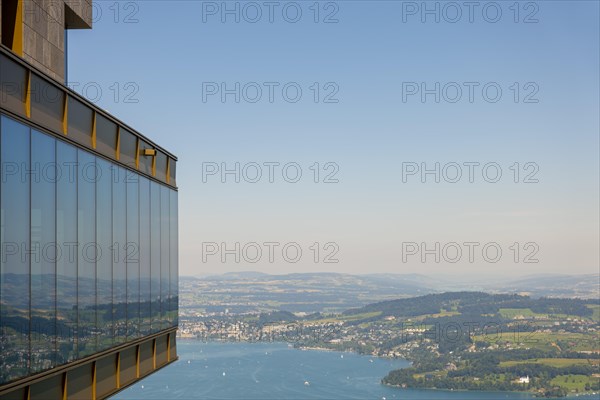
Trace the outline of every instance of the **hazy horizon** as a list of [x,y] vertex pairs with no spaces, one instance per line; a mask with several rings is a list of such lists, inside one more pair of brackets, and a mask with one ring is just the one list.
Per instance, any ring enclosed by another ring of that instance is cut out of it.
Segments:
[[282,276],[298,274],[333,274],[359,276],[387,275],[408,276],[420,276],[430,278],[435,278],[445,280],[450,280],[454,278],[461,281],[474,281],[491,277],[500,278],[508,281],[512,280],[516,280],[524,278],[547,277],[581,277],[591,275],[595,275],[600,276],[600,271],[595,272],[571,273],[537,273],[529,274],[525,273],[521,274],[516,274],[509,276],[490,273],[472,273],[467,277],[463,276],[457,277],[451,274],[436,273],[432,274],[415,272],[400,273],[388,272],[375,272],[358,273],[342,272],[322,270],[323,271],[291,271],[279,273],[275,272],[273,273],[256,270],[248,269],[246,270],[233,270],[221,272],[208,272],[195,275],[180,274],[181,277],[201,278],[204,277],[240,274],[262,274],[270,276]]
[[[244,267],[270,273],[330,271],[358,274],[372,272],[507,276],[543,273],[596,273],[600,267],[599,52],[599,2],[539,2],[537,11],[524,7],[518,16],[511,5],[502,1],[499,21],[483,15],[478,7],[470,23],[466,8],[458,22],[407,11],[404,2],[320,2],[319,13],[302,1],[299,20],[282,15],[279,7],[269,22],[267,9],[258,21],[221,12],[219,2],[149,1],[120,4],[118,15],[112,2],[96,2],[100,14],[90,31],[69,32],[69,80],[76,90],[95,98],[95,102],[178,156],[180,274],[187,275],[233,271]],[[244,2],[229,5],[250,12]],[[107,69],[107,59],[116,65]]]

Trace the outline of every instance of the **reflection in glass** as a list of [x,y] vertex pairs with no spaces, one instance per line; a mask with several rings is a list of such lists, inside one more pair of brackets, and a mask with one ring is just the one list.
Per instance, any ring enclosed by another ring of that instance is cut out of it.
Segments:
[[25,166],[29,169],[30,147],[29,128],[3,116],[1,120],[1,132],[0,155],[3,169],[1,197],[2,253],[0,271],[0,302],[3,306],[0,310],[0,351],[2,355],[0,363],[0,383],[29,374],[30,354],[29,350],[30,318],[29,275],[30,270],[29,259],[30,244],[29,219],[30,174],[22,173]]
[[170,311],[169,307],[170,303],[169,299],[170,297],[170,250],[169,252],[170,242],[169,238],[170,234],[170,225],[169,221],[170,203],[169,189],[167,187],[158,184],[160,191],[161,229],[160,227],[161,247],[161,299],[162,313],[161,311],[162,320],[161,327],[164,329],[170,325],[169,321]]
[[79,326],[78,347],[79,358],[84,357],[95,352],[97,348],[96,340],[97,336],[96,323],[96,260],[98,251],[96,245],[95,226],[96,217],[95,212],[95,187],[98,173],[96,169],[95,157],[86,151],[78,150],[78,168],[79,172],[77,185],[78,191],[78,283],[78,322]]
[[117,137],[117,125],[103,116],[99,112],[96,115],[96,151],[100,152],[100,153],[110,157],[115,157],[116,153]]
[[56,263],[57,255],[55,219],[56,217],[55,188],[58,170],[55,163],[56,148],[55,139],[40,132],[32,131],[31,136],[31,169],[32,173],[31,190],[31,247],[32,251],[31,268],[31,373],[38,372],[52,368],[56,363]]
[[120,131],[120,142],[119,146],[120,150],[120,161],[124,164],[135,169],[136,162],[137,137],[130,132],[125,129],[121,128]]
[[139,209],[140,223],[139,228],[140,240],[139,244],[140,276],[140,329],[142,336],[151,333],[151,308],[150,304],[151,298],[151,288],[150,239],[151,234],[150,229],[150,183],[148,179],[144,177],[139,177]]
[[171,313],[170,324],[174,326],[178,325],[178,246],[178,192],[169,189],[170,195],[170,273],[170,286],[171,306],[170,304]]
[[110,163],[98,157],[96,163],[98,169],[99,175],[96,185],[96,240],[100,251],[97,258],[96,268],[97,272],[97,308],[98,334],[98,351],[103,350],[114,345],[113,330],[112,255],[111,251],[112,241],[112,168]]
[[77,265],[78,261],[77,234],[77,153],[74,147],[58,140],[56,146],[56,154],[58,175],[56,185],[56,241],[61,254],[57,259],[57,337],[58,345],[57,364],[75,360],[77,356]]
[[151,298],[152,332],[157,332],[161,330],[161,276],[161,241],[160,212],[161,214],[160,202],[161,198],[160,193],[160,188],[158,184],[154,182],[150,182],[150,212],[151,218],[150,220],[151,226]]
[[3,170],[0,185],[0,239],[2,254],[0,261],[0,384],[53,368],[136,338],[177,325],[177,192],[168,187],[47,134],[35,130],[3,115],[0,120],[0,162]]
[[31,120],[47,128],[60,132],[62,131],[63,110],[64,99],[65,93],[57,87],[34,72],[31,76],[30,88],[31,114]]
[[127,206],[127,226],[126,230],[127,234],[127,238],[124,250],[127,272],[127,340],[131,340],[139,337],[140,311],[140,276],[139,253],[139,200],[138,175],[127,170],[125,170]]
[[67,117],[68,125],[68,136],[72,139],[88,147],[92,147],[92,134],[93,114],[92,109],[82,103],[71,96],[68,96],[68,119]]
[[126,199],[125,172],[124,168],[119,167],[112,165],[112,184],[113,206],[112,214],[113,230],[112,244],[111,248],[112,252],[113,270],[113,312],[114,324],[115,344],[120,344],[126,342],[127,326],[127,273],[125,259],[125,253],[127,237],[126,234],[127,225],[126,214]]

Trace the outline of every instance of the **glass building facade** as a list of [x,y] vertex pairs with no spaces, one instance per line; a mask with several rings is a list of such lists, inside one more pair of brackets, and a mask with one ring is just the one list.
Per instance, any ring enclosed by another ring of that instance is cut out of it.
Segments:
[[64,1],[0,0],[1,25],[0,42],[0,400],[98,400],[105,399],[178,359],[176,340],[178,301],[178,197],[176,178],[177,157],[128,125],[65,86],[66,64],[65,30],[92,28],[92,0]]
[[[178,294],[178,192],[174,187],[141,173],[156,167],[137,156],[145,143],[136,138],[133,160],[117,162],[102,154],[104,135],[111,144],[110,129],[103,129],[101,115],[94,116],[94,152],[78,145],[77,118],[69,118],[68,133],[72,143],[3,113],[0,117],[0,344],[0,385],[59,367],[95,354],[177,326]],[[164,176],[174,175],[174,169],[163,168]],[[116,151],[125,151],[117,141]],[[90,119],[80,110],[84,122]],[[77,110],[77,104],[67,110]]]

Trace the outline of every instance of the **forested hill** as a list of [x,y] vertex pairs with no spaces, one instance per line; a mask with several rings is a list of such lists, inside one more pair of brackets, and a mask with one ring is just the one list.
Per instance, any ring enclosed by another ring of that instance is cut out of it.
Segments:
[[409,317],[429,314],[450,313],[459,313],[465,315],[497,315],[501,309],[529,309],[534,313],[555,315],[560,314],[584,317],[590,317],[594,311],[586,305],[594,303],[590,300],[570,299],[546,298],[533,299],[527,296],[508,294],[488,294],[481,292],[451,292],[439,294],[429,294],[424,296],[387,301],[370,304],[360,308],[347,310],[344,314],[349,315],[368,313],[379,313],[378,318],[389,316],[400,317]]

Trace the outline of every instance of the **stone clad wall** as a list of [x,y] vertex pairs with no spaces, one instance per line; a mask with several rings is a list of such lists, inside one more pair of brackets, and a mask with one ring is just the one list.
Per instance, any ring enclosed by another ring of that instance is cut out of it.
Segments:
[[[65,29],[83,29],[92,27],[92,0],[18,0],[23,2],[22,20],[23,28],[23,58],[63,84],[65,80]],[[18,1],[16,0],[0,0],[0,4],[4,1]]]

